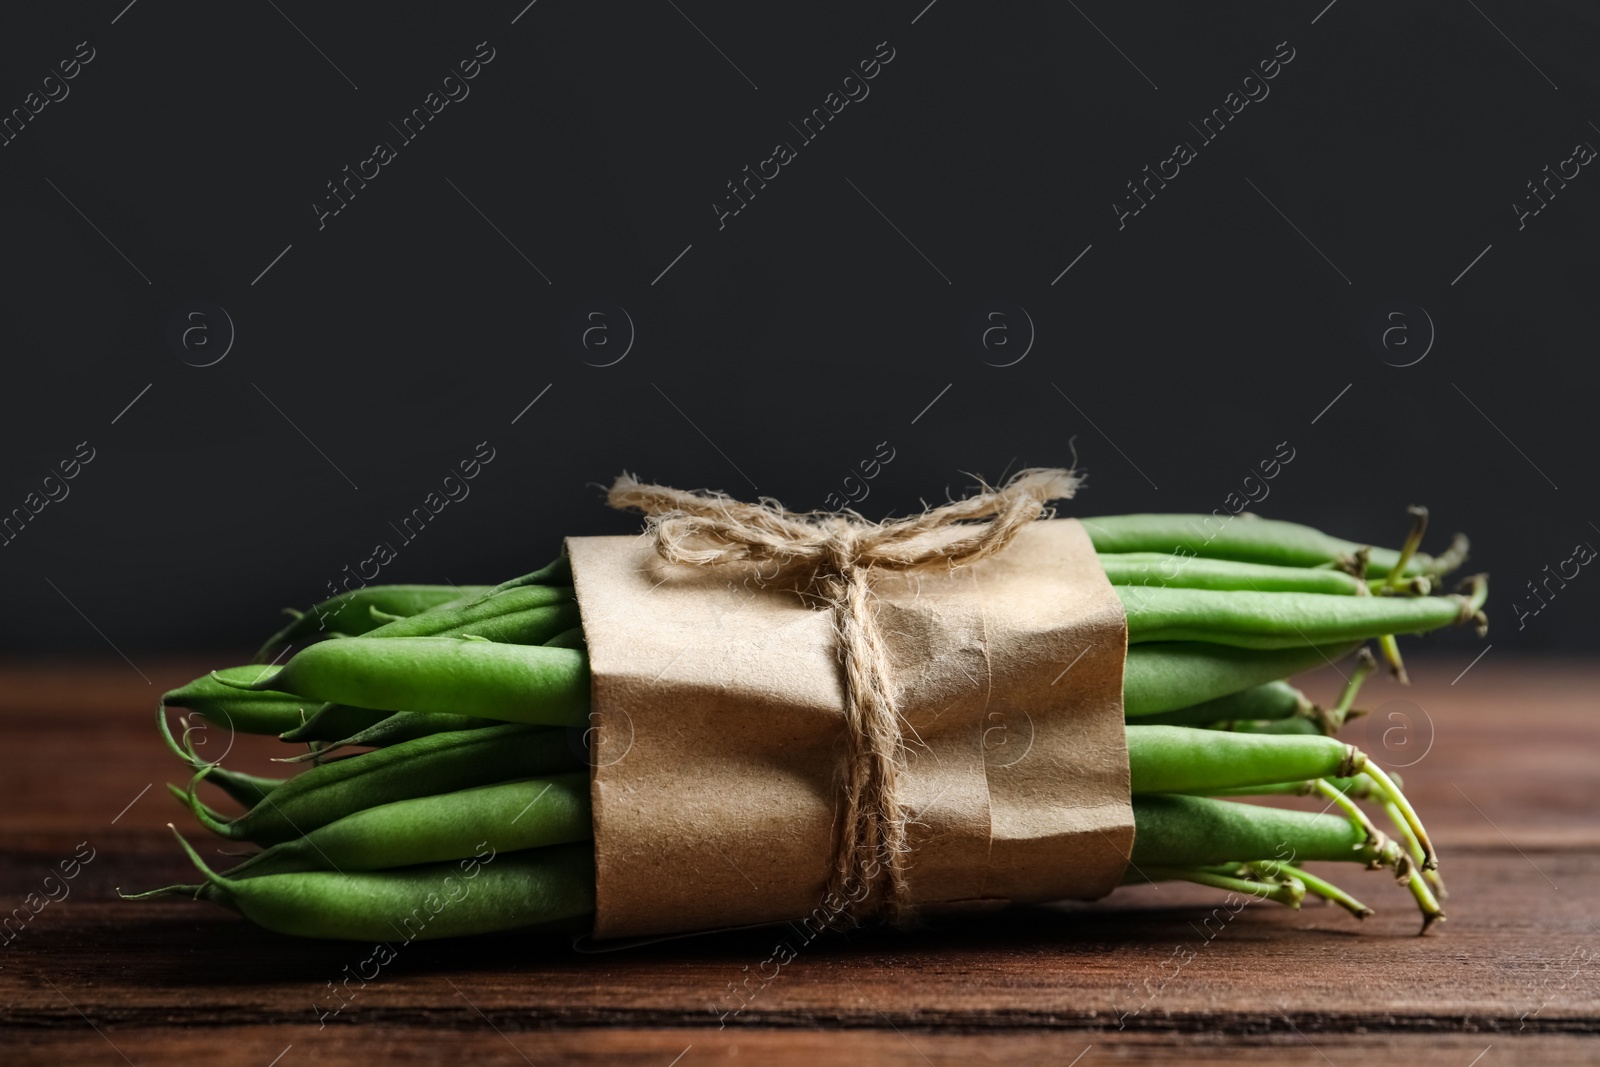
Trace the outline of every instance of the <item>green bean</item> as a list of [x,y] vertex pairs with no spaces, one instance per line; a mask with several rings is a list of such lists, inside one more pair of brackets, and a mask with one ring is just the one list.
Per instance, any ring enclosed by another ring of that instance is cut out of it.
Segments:
[[[458,600],[381,626],[361,636],[380,637],[457,636],[470,633],[518,643],[539,643],[576,623],[576,604],[571,586],[554,587],[535,585],[498,592],[485,592],[474,598]],[[526,633],[526,638],[496,637],[489,631],[509,615],[522,619],[521,625],[505,626],[508,633]],[[528,614],[542,610],[544,614]]]
[[567,744],[565,731],[508,725],[486,729],[430,736],[317,766],[288,779],[261,803],[235,819],[222,819],[199,802],[194,790],[210,771],[203,767],[186,793],[187,801],[205,828],[226,838],[268,845],[295,838],[354,812],[393,801],[448,792],[477,785],[574,769],[579,762]]
[[1237,720],[1216,724],[1216,728],[1238,733],[1271,736],[1330,736],[1313,718],[1297,716],[1290,718],[1269,721],[1253,720]]
[[1180,726],[1130,726],[1125,727],[1130,763],[1133,795],[1161,793],[1212,795],[1218,790],[1286,781],[1318,779],[1328,776],[1351,776],[1365,769],[1367,757],[1354,747],[1324,736],[1300,737],[1231,733]]
[[1142,725],[1220,725],[1239,720],[1287,720],[1310,714],[1312,704],[1301,691],[1281,679],[1168,712],[1138,716],[1137,722]]
[[[1206,708],[1241,712],[1240,717],[1222,716],[1210,723],[1211,727],[1241,732],[1335,736],[1348,718],[1365,712],[1353,710],[1353,704],[1365,680],[1376,670],[1377,664],[1369,649],[1363,647],[1358,651],[1357,660],[1334,707],[1325,709],[1299,696],[1299,707],[1292,712],[1284,712],[1282,704],[1272,706],[1263,701],[1259,707],[1242,700],[1234,707],[1227,698],[1185,711],[1194,712],[1181,724],[1200,725]],[[1157,716],[1139,720],[1143,722],[1169,721],[1169,716]],[[1265,710],[1267,715],[1254,714]]]
[[505,719],[478,718],[451,714],[408,712],[397,712],[388,715],[377,722],[345,737],[331,740],[315,751],[296,756],[284,762],[303,762],[324,757],[330,752],[349,746],[384,747],[434,734],[455,731],[479,729],[505,724]]
[[1147,866],[1191,868],[1267,860],[1301,863],[1313,861],[1387,862],[1381,843],[1370,841],[1364,829],[1340,816],[1273,808],[1195,796],[1153,795],[1136,797],[1133,802],[1136,827],[1131,863],[1136,870]]
[[234,879],[211,871],[180,834],[179,840],[207,881],[199,886],[175,886],[132,897],[187,894],[227,906],[260,926],[286,935],[383,943],[392,952],[392,943],[525,929],[591,915],[594,905],[593,845],[586,842],[501,854],[486,849],[459,861],[388,870],[344,874],[322,871]]
[[[1399,786],[1357,749],[1324,735],[1304,737],[1230,733],[1177,726],[1129,726],[1125,727],[1130,761],[1131,789],[1134,794],[1213,794],[1221,790],[1293,780],[1315,780],[1364,774],[1376,783],[1385,804],[1392,803],[1417,844],[1423,870],[1437,869],[1437,857],[1426,830]],[[1341,790],[1319,785],[1326,797],[1345,807],[1354,821],[1365,819]]]
[[532,585],[569,586],[573,584],[573,574],[570,561],[564,543],[560,553],[552,562],[537,570],[501,583],[490,590],[491,594]]
[[254,687],[256,683],[272,671],[270,667],[249,665],[221,669],[162,695],[162,707],[182,707],[218,725],[227,726],[240,733],[279,734],[302,723],[309,712],[304,699],[287,693],[270,691],[269,687]]
[[319,603],[303,613],[286,608],[293,621],[268,639],[256,655],[257,662],[271,662],[286,646],[334,634],[353,636],[368,632],[382,625],[374,610],[381,615],[405,617],[460,599],[479,597],[490,590],[488,586],[412,585],[374,585],[342,593]]
[[362,810],[257,853],[224,873],[230,879],[332,869],[344,872],[382,869],[462,859],[486,842],[497,854],[586,840],[593,836],[587,770],[546,777],[522,779],[383,804]]
[[[498,616],[478,622],[467,622],[441,630],[437,636],[472,636],[508,644],[540,645],[577,623],[579,617],[577,604],[571,601],[562,604],[529,609]],[[392,636],[374,631],[369,637]],[[414,620],[401,620],[408,623]]]
[[206,780],[219,787],[236,801],[248,808],[260,803],[263,799],[285,783],[288,779],[263,777],[231,770],[218,765],[209,772]]
[[280,671],[256,684],[262,688],[283,689],[311,699],[398,711],[451,713],[549,725],[581,726],[586,724],[590,682],[586,655],[576,650],[507,644],[462,638],[405,637],[388,639],[358,637],[314,644],[297,653]]
[[1356,643],[1270,650],[1247,649],[1200,642],[1172,642],[1135,645],[1128,649],[1124,669],[1124,713],[1130,720],[1176,710],[1334,663],[1358,647]]
[[1165,588],[1140,589],[1136,592],[1116,586],[1127,612],[1130,643],[1169,641],[1201,641],[1260,649],[1275,649],[1363,640],[1386,634],[1421,632],[1472,620],[1480,609],[1486,589],[1470,598],[1458,595],[1403,598],[1334,596],[1308,593],[1268,593]]
[[1331,815],[1287,810],[1194,796],[1154,795],[1133,798],[1136,833],[1130,863],[1130,882],[1148,868],[1176,872],[1175,877],[1188,877],[1192,870],[1264,862],[1301,864],[1310,861],[1352,861],[1391,868],[1412,894],[1423,916],[1422,933],[1445,914],[1410,857],[1394,842],[1355,821]]
[[333,741],[374,726],[390,716],[392,712],[333,703],[324,703],[302,724],[279,735],[280,740],[292,743],[321,742]]
[[[1200,514],[1135,514],[1081,519],[1098,553],[1161,552],[1294,567],[1331,567],[1350,560],[1365,546],[1330,536],[1306,525],[1238,515],[1237,522],[1220,516]],[[1447,573],[1466,558],[1466,539],[1458,534],[1449,551],[1436,558],[1417,553],[1406,565],[1403,576]],[[1399,560],[1398,550],[1372,548],[1367,558],[1365,576],[1385,576]]]
[[1136,553],[1118,554],[1100,553],[1098,559],[1111,584],[1138,588],[1147,586],[1220,590],[1252,590],[1266,592],[1302,592],[1335,595],[1366,595],[1370,589],[1365,581],[1339,570],[1283,566],[1157,553]]

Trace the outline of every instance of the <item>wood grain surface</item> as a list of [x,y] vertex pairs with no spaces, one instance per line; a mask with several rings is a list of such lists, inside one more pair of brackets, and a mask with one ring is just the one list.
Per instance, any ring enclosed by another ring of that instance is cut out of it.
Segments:
[[[579,952],[565,941],[501,938],[410,944],[334,1016],[328,986],[369,954],[366,945],[295,940],[264,933],[216,907],[179,901],[123,902],[114,894],[192,878],[165,824],[172,821],[208,849],[163,788],[182,771],[154,734],[155,696],[212,664],[12,664],[0,672],[0,914],[18,907],[85,841],[94,852],[65,897],[9,931],[0,947],[0,1063],[274,1065],[359,1062],[696,1064],[740,1060],[769,1064],[868,1063],[1219,1064],[1248,1057],[1341,1065],[1391,1055],[1416,1064],[1600,1063],[1600,911],[1591,880],[1600,875],[1600,665],[1496,661],[1493,653],[1452,684],[1465,662],[1414,663],[1411,689],[1374,681],[1362,700],[1375,714],[1348,727],[1349,738],[1396,767],[1439,844],[1451,892],[1448,923],[1423,939],[1409,897],[1381,873],[1341,868],[1340,880],[1379,911],[1363,924],[1332,907],[1251,905],[1220,923],[1219,894],[1194,887],[1133,885],[1096,904],[1023,909],[934,924],[913,933],[871,931],[812,940],[780,971],[767,962],[787,927],[673,941],[620,952]],[[262,771],[278,743],[238,737],[227,764]],[[1327,671],[1306,681],[1314,695],[1329,695],[1339,679]]]

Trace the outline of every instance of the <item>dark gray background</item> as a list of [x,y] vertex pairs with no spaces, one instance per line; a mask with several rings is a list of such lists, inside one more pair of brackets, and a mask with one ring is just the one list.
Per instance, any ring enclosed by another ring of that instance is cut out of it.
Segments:
[[[493,581],[544,563],[564,533],[631,531],[637,520],[605,510],[598,487],[626,467],[650,479],[823,507],[882,441],[895,451],[858,507],[877,518],[1029,465],[1082,464],[1091,481],[1066,514],[1214,509],[1284,440],[1296,451],[1257,510],[1363,540],[1398,543],[1410,502],[1433,508],[1436,550],[1456,528],[1474,535],[1473,567],[1494,572],[1491,641],[1508,649],[1593,650],[1600,581],[1586,570],[1519,631],[1511,604],[1526,583],[1600,537],[1592,496],[1594,255],[1600,179],[1587,168],[1520,231],[1513,203],[1582,141],[1600,145],[1599,13],[1576,2],[1181,4],[898,2],[790,6],[687,0],[614,4],[332,5],[111,2],[9,8],[0,19],[0,112],[8,113],[85,39],[97,55],[0,155],[3,515],[86,440],[96,459],[1,552],[4,655],[241,652],[387,539],[400,550],[379,581]],[[323,230],[311,205],[484,40],[495,60]],[[1295,59],[1120,232],[1112,205],[1146,164],[1154,166],[1285,40]],[[712,204],[885,40],[895,59],[721,231]],[[226,308],[237,339],[221,363],[195,368],[167,338],[169,318],[196,299]],[[603,368],[568,339],[573,316],[592,300],[625,307],[637,339],[622,362]],[[408,545],[390,529],[484,440],[497,458]],[[995,300],[1026,309],[1037,335],[1025,358],[969,345],[971,318]],[[1374,314],[1408,301],[1408,350],[1368,343]],[[1451,633],[1428,640],[1465,664],[1477,642]]]

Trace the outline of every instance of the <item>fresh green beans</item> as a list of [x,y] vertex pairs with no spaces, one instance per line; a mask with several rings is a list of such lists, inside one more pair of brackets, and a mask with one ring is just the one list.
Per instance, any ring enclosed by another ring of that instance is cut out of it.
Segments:
[[225,872],[229,879],[331,869],[346,872],[382,869],[461,859],[486,842],[497,853],[586,840],[592,836],[588,773],[581,771],[546,777],[523,779],[381,804],[354,813],[260,852]]
[[328,753],[348,746],[384,747],[438,733],[485,728],[502,724],[506,721],[457,715],[414,712],[397,712],[388,715],[377,722],[345,737],[332,739],[315,751],[294,757],[288,762],[304,762],[310,759],[320,759]]
[[284,783],[288,779],[263,777],[232,770],[221,766],[215,766],[209,772],[206,780],[219,787],[236,801],[248,808],[257,805]]
[[1127,612],[1130,643],[1185,641],[1201,641],[1261,649],[1277,649],[1371,639],[1385,634],[1421,632],[1472,620],[1482,603],[1482,597],[1359,597],[1306,593],[1268,593],[1151,587],[1139,588],[1116,587]]
[[1275,680],[1267,683],[1168,712],[1140,715],[1136,721],[1143,725],[1171,725],[1194,726],[1220,725],[1240,720],[1253,721],[1287,720],[1310,714],[1313,705],[1300,690],[1282,680]]
[[1339,570],[1284,566],[1154,553],[1100,553],[1098,559],[1108,579],[1115,585],[1138,587],[1162,587],[1219,590],[1249,590],[1265,592],[1298,592],[1334,595],[1366,595],[1369,591],[1366,581]]
[[322,742],[334,741],[377,725],[393,713],[386,711],[334,703],[318,704],[316,710],[300,725],[279,735],[280,740],[291,743]]
[[162,695],[162,707],[182,707],[212,722],[242,733],[263,734],[279,734],[300,725],[313,710],[304,699],[287,693],[270,691],[267,687],[249,689],[271,672],[272,668],[250,665],[223,669],[201,677]]
[[1220,790],[1287,781],[1351,776],[1363,770],[1368,760],[1359,750],[1327,736],[1284,736],[1228,733],[1177,726],[1128,726],[1126,731],[1131,773],[1131,787],[1134,795],[1162,793],[1211,795]]
[[491,593],[498,593],[503,591],[532,585],[571,586],[573,582],[573,574],[570,561],[564,543],[560,554],[550,563],[530,573],[511,579],[492,588]]
[[[365,634],[370,637],[452,636],[474,634],[526,644],[539,643],[577,623],[574,590],[569,586],[532,585],[496,592],[484,592],[473,598],[459,600],[388,623]],[[493,636],[486,627],[512,616],[527,620],[520,626],[502,624],[509,633],[520,634],[522,638]],[[544,614],[529,615],[542,609]]]
[[[588,722],[590,667],[565,553],[545,568],[493,587],[372,587],[334,598],[274,636],[265,652],[297,652],[280,667],[233,668],[167,694],[200,717],[320,746],[300,759],[323,760],[331,746],[371,747],[282,780],[242,774],[196,757],[191,727],[179,745],[162,715],[161,727],[174,751],[199,770],[186,790],[170,787],[204,826],[227,839],[256,842],[265,849],[218,875],[189,850],[206,881],[147,894],[184,892],[227,905],[267,928],[302,936],[374,939],[452,936],[576,921],[593,911],[593,854],[588,772],[569,738]],[[1297,906],[1309,891],[1363,916],[1371,909],[1301,865],[1337,859],[1390,868],[1415,897],[1426,924],[1439,918],[1437,856],[1417,813],[1394,781],[1357,749],[1332,739],[1375,661],[1364,649],[1338,703],[1326,712],[1282,679],[1335,661],[1374,637],[1398,670],[1395,636],[1480,619],[1487,586],[1480,575],[1465,596],[1429,596],[1437,578],[1465,559],[1464,537],[1437,558],[1420,555],[1427,514],[1417,508],[1401,550],[1372,549],[1293,524],[1209,516],[1137,515],[1085,521],[1105,573],[1125,606],[1129,638],[1123,683],[1129,775],[1136,829],[1128,878],[1178,878]],[[1270,794],[1310,795],[1334,814],[1291,811],[1214,798]],[[204,804],[197,793],[209,780],[249,809],[231,818]],[[1358,801],[1381,805],[1398,839],[1381,832]]]
[[1229,864],[1276,861],[1297,864],[1315,860],[1354,861],[1391,868],[1411,892],[1423,915],[1422,933],[1445,915],[1438,901],[1410,857],[1365,821],[1191,796],[1157,795],[1134,799],[1136,834],[1128,881],[1146,866],[1178,871]]
[[[279,672],[258,684],[287,688],[319,701],[337,692],[350,701],[402,710],[582,726],[587,708],[587,659],[581,651],[547,646],[528,648],[446,638],[352,638],[307,647]],[[1200,642],[1162,642],[1130,647],[1124,669],[1124,713],[1131,718],[1176,710],[1334,662],[1352,650],[1354,644],[1263,650],[1236,648]],[[364,720],[356,730],[375,724]]]
[[1191,868],[1274,859],[1287,862],[1332,861],[1382,862],[1381,845],[1370,841],[1365,830],[1340,816],[1272,808],[1195,796],[1157,795],[1137,797],[1134,802],[1136,833],[1131,859],[1134,876],[1144,866]]
[[410,616],[463,598],[472,599],[487,593],[491,587],[481,586],[419,585],[374,585],[339,594],[315,605],[308,611],[303,613],[288,609],[293,621],[268,639],[256,655],[257,662],[271,662],[285,648],[293,644],[329,635],[356,636],[370,631],[382,625],[382,616]]
[[586,724],[589,690],[588,658],[577,650],[504,644],[483,640],[423,637],[379,638],[357,637],[311,645],[296,654],[281,670],[256,684],[258,688],[291,691],[305,698],[394,711],[441,712],[549,725],[580,726]]
[[[561,604],[532,608],[500,615],[480,621],[462,623],[441,629],[437,636],[471,636],[504,643],[527,645],[543,645],[551,638],[565,631],[578,622],[579,615],[576,603],[571,601]],[[395,636],[374,631],[369,637],[386,637]],[[399,621],[413,624],[419,616]]]
[[222,821],[195,798],[195,786],[210,773],[203,767],[187,794],[192,810],[204,826],[221,836],[266,845],[289,840],[355,812],[378,804],[458,790],[476,785],[573,769],[579,761],[567,746],[565,731],[510,725],[486,729],[434,735],[311,768],[287,780],[260,803],[238,818]]
[[[1098,553],[1160,552],[1295,567],[1334,567],[1352,560],[1366,546],[1336,538],[1301,524],[1243,516],[1230,519],[1200,514],[1135,514],[1081,519]],[[1466,557],[1466,539],[1458,534],[1449,551],[1437,558],[1418,553],[1408,561],[1401,576],[1448,573]],[[1366,558],[1365,576],[1386,576],[1399,560],[1399,551],[1372,547]]]
[[294,936],[384,942],[422,940],[523,929],[591,915],[594,905],[593,844],[586,842],[497,855],[489,849],[458,861],[387,870],[345,874],[322,871],[234,879],[211,871],[181,836],[179,840],[207,880],[201,886],[175,886],[135,896],[182,895],[203,898],[231,908],[264,928]]
[[1176,710],[1337,662],[1357,647],[1355,643],[1267,650],[1247,649],[1203,642],[1166,642],[1130,646],[1124,665],[1124,714],[1130,719]]
[[1355,664],[1335,705],[1326,709],[1313,703],[1286,682],[1278,681],[1173,712],[1139,717],[1140,724],[1207,725],[1212,728],[1261,733],[1335,735],[1350,716],[1365,713],[1353,709],[1353,704],[1364,682],[1376,669],[1376,660],[1364,646],[1358,652]]

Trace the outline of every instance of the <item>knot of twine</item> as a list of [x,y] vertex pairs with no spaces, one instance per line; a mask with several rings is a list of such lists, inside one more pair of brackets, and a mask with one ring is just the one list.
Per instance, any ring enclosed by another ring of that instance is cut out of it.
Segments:
[[858,915],[884,910],[891,921],[903,925],[913,915],[907,878],[907,817],[898,796],[898,779],[904,763],[904,743],[886,644],[873,609],[870,576],[874,569],[906,571],[941,565],[951,568],[981,560],[1003,549],[1023,527],[1048,513],[1047,501],[1072,497],[1082,480],[1074,471],[1044,468],[1021,471],[998,489],[985,486],[975,495],[899,519],[871,522],[852,512],[791,512],[769,497],[751,505],[718,492],[684,490],[642,483],[627,473],[618,478],[607,495],[611,507],[643,511],[658,554],[668,562],[700,566],[751,563],[761,566],[761,580],[798,579],[802,592],[821,598],[831,609],[844,669],[846,758],[843,802],[828,890],[840,901],[856,901]]

